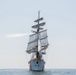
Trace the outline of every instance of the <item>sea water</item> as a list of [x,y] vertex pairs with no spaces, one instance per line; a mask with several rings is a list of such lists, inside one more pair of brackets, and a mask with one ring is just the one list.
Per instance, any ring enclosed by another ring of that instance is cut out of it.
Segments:
[[0,75],[76,75],[76,69],[49,69],[42,72],[37,72],[31,71],[24,69],[0,69]]

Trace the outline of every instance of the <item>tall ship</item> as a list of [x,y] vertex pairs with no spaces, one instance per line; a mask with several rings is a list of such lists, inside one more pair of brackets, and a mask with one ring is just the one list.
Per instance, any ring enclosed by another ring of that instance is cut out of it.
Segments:
[[35,30],[31,31],[34,33],[31,35],[29,35],[29,40],[26,52],[29,54],[32,54],[32,57],[28,63],[29,63],[29,67],[31,71],[44,71],[45,67],[45,62],[43,58],[43,55],[47,54],[46,53],[46,48],[47,50],[49,43],[48,45],[48,41],[47,36],[48,38],[47,34],[47,30],[44,30],[43,27],[45,24],[45,22],[41,22],[43,19],[43,17],[40,17],[40,12],[38,12],[38,19],[34,21],[34,22],[37,24],[32,26],[32,28]]

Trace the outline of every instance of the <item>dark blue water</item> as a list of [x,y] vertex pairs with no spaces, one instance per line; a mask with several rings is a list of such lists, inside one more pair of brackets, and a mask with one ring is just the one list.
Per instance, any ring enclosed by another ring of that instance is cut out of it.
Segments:
[[0,70],[0,75],[76,75],[76,69],[55,69],[57,70],[53,69],[46,70],[42,72],[34,72],[24,69],[14,69],[16,70],[9,69],[11,70],[5,69],[6,70],[2,69],[4,70]]

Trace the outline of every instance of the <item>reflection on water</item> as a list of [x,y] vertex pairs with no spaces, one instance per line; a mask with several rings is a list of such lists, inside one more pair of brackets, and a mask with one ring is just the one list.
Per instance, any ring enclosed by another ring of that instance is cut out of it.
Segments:
[[14,70],[10,69],[9,70],[7,69],[4,70],[3,68],[1,71],[0,69],[0,75],[76,75],[76,69],[58,69],[54,70],[56,69],[51,69],[40,72],[31,71],[24,69],[12,69]]
[[40,72],[42,71],[38,72],[33,72],[35,71],[31,72],[33,71],[29,72],[32,74],[30,75],[50,75],[52,73],[49,71],[44,71]]
[[[55,69],[57,70],[53,69],[48,69],[50,70],[46,70],[41,72],[35,72],[29,71],[29,75],[76,75],[76,69]],[[27,73],[27,75],[28,75],[28,74]]]

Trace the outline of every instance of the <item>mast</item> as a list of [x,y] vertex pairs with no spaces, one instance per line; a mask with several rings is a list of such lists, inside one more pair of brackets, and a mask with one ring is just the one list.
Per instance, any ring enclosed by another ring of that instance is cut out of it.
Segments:
[[39,49],[39,32],[41,28],[41,30],[44,29],[40,27],[45,25],[45,22],[41,23],[39,22],[43,20],[43,17],[40,18],[40,11],[38,11],[38,19],[33,22],[37,23],[37,25],[33,25],[32,28],[37,29],[37,32],[35,31],[37,34],[38,39],[37,40],[38,45],[37,48],[37,53]]
[[45,25],[45,22],[41,23],[39,22],[43,20],[43,17],[40,18],[40,10],[38,13],[38,19],[33,22],[37,23],[37,25],[33,25],[32,28],[37,29],[37,34],[40,30],[44,29],[40,27]]
[[40,10],[38,13],[38,20],[37,18],[34,22],[37,24],[35,25],[33,25],[32,28],[36,30],[33,30],[33,33],[35,33],[29,36],[30,38],[29,39],[28,48],[27,46],[27,51],[25,52],[29,53],[38,52],[39,50],[39,40],[40,40],[42,44],[41,49],[42,50],[46,49],[48,45],[47,36],[47,30],[43,30],[43,28],[42,28],[45,24],[45,22],[39,22],[43,20],[43,17],[40,17]]
[[[38,13],[38,24],[39,26],[39,22],[40,14],[40,10]],[[39,28],[38,26],[37,32],[39,32]]]

